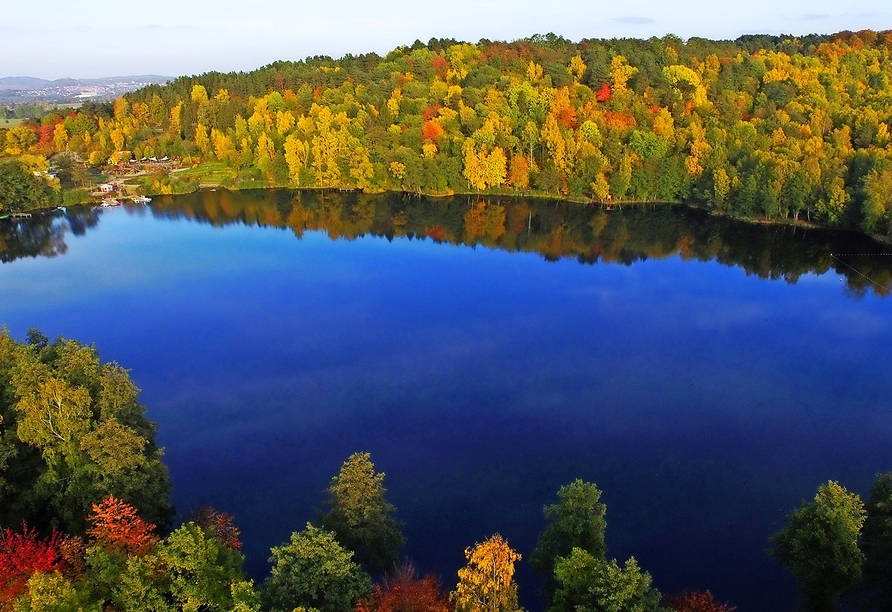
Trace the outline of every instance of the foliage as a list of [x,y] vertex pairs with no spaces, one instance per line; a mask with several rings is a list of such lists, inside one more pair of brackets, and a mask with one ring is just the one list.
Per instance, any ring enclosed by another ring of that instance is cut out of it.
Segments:
[[685,592],[678,596],[672,597],[665,597],[663,603],[667,608],[676,612],[733,612],[736,608],[727,604],[720,604],[715,601],[710,591],[702,592]]
[[87,531],[88,535],[99,545],[111,550],[126,555],[144,556],[154,545],[158,539],[152,532],[155,526],[142,520],[132,506],[112,496],[108,497],[98,504],[93,504],[93,512],[89,518],[91,526]]
[[787,525],[772,537],[770,553],[796,576],[800,583],[805,609],[821,612],[834,609],[834,599],[846,589],[856,584],[861,577],[864,555],[858,547],[858,538],[865,519],[864,505],[859,496],[849,492],[834,480],[819,487],[813,502],[806,503],[795,510],[787,517]]
[[59,199],[53,184],[42,176],[35,176],[33,171],[20,161],[13,160],[0,163],[0,214],[43,208],[55,205]]
[[241,550],[242,544],[239,538],[240,534],[240,530],[234,525],[234,518],[230,514],[223,512],[219,512],[208,506],[204,506],[190,519],[193,522],[206,532],[211,534],[224,544],[234,550]]
[[410,565],[405,565],[397,571],[396,575],[385,580],[383,584],[375,585],[371,598],[357,602],[355,612],[450,612],[451,606],[447,597],[442,593],[439,583],[433,575],[428,575],[423,578],[417,578],[414,567]]
[[550,521],[545,531],[540,534],[537,544],[529,560],[534,571],[545,578],[545,595],[550,598],[556,586],[554,575],[554,568],[558,557],[567,557],[574,548],[578,548],[601,560],[605,559],[606,551],[605,536],[606,522],[605,518],[606,506],[599,501],[601,494],[596,485],[578,479],[568,485],[563,486],[558,490],[559,503],[544,508],[545,517]]
[[355,553],[356,560],[372,573],[394,569],[400,547],[403,543],[399,522],[393,517],[394,507],[386,501],[383,483],[384,473],[375,473],[369,453],[354,453],[343,464],[338,475],[333,478],[327,491],[329,512],[322,516],[320,523],[323,528],[334,533],[340,544]]
[[863,588],[871,609],[885,610],[892,608],[892,473],[886,473],[878,476],[877,480],[872,487],[870,497],[865,507],[866,515],[861,533],[861,549],[864,555],[863,578]]
[[465,554],[469,564],[458,571],[459,581],[455,591],[450,594],[458,612],[516,612],[520,609],[517,600],[517,587],[513,580],[515,563],[521,559],[521,555],[514,551],[498,533],[481,543],[466,549]]
[[569,556],[559,558],[555,566],[555,575],[558,584],[548,612],[657,612],[660,608],[660,594],[652,588],[650,575],[640,570],[633,556],[621,567],[613,560],[597,559],[587,552],[574,547]]
[[73,535],[85,535],[88,514],[95,503],[110,495],[128,501],[144,518],[157,525],[166,526],[173,512],[167,501],[170,486],[166,468],[161,461],[161,451],[154,444],[154,425],[144,417],[145,409],[137,400],[138,391],[123,368],[113,363],[102,363],[95,349],[64,338],[51,342],[36,330],[30,332],[28,343],[16,343],[5,329],[0,334],[0,344],[8,358],[0,362],[0,380],[6,381],[5,392],[0,398],[0,410],[11,451],[18,456],[15,467],[6,474],[7,485],[0,493],[3,502],[0,520],[5,522],[34,521],[37,527],[56,526]]
[[350,612],[358,599],[367,597],[371,590],[371,580],[352,558],[353,554],[339,544],[332,533],[308,524],[304,531],[292,533],[289,543],[272,548],[270,561],[273,565],[270,576],[264,584],[263,595],[265,608],[275,612],[289,612],[298,607],[315,609],[321,612]]
[[[383,58],[374,54],[277,62],[248,73],[211,73],[177,79],[164,86],[150,86],[108,105],[87,104],[65,117],[55,113],[0,131],[0,148],[8,156],[70,152],[100,165],[122,148],[138,156],[179,156],[200,170],[191,179],[153,178],[147,189],[168,193],[197,189],[199,181],[235,185],[444,192],[498,191],[508,187],[550,195],[598,200],[690,201],[734,216],[807,221],[884,233],[892,230],[892,206],[888,200],[892,99],[892,37],[889,32],[866,31],[797,37],[745,36],[731,42],[700,39],[685,45],[673,38],[569,41],[553,35],[509,42],[436,40],[396,49]],[[527,173],[515,160],[526,159]]]
[[54,531],[49,539],[40,539],[35,529],[29,528],[23,524],[21,533],[6,528],[0,541],[0,610],[8,610],[13,601],[27,589],[28,580],[35,574],[50,572],[63,568],[63,562],[58,550],[60,534]]

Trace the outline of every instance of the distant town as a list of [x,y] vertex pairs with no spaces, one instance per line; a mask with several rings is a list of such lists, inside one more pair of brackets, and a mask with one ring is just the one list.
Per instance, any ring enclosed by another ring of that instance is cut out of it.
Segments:
[[75,79],[69,78],[53,80],[48,80],[31,77],[8,77],[0,78],[0,103],[6,107],[8,116],[14,106],[25,104],[74,104],[90,101],[112,101],[126,93],[134,91],[151,84],[165,84],[173,78],[157,75],[140,75],[98,78],[94,79]]

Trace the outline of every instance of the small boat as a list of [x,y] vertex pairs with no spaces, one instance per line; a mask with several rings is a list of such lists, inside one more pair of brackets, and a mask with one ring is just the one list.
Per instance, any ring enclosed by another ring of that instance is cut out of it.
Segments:
[[105,207],[109,207],[120,206],[121,202],[114,198],[106,198],[102,200],[101,206]]
[[136,204],[147,204],[151,202],[151,198],[143,195],[139,195],[141,196],[136,196],[132,198],[132,202]]

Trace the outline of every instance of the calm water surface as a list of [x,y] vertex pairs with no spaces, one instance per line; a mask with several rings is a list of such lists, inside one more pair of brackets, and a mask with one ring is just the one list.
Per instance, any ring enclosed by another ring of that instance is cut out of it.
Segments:
[[[744,611],[792,609],[796,585],[765,553],[768,537],[782,526],[784,516],[830,478],[865,496],[876,473],[892,470],[892,375],[892,299],[886,298],[892,260],[881,247],[853,236],[733,224],[681,209],[598,211],[551,203],[476,206],[466,200],[405,203],[402,199],[207,193],[155,201],[151,208],[79,211],[21,226],[0,228],[0,320],[20,339],[30,326],[99,346],[102,357],[130,367],[164,445],[179,510],[207,504],[234,514],[243,532],[248,571],[260,580],[267,572],[268,549],[315,518],[329,480],[352,451],[370,451],[405,526],[407,556],[452,589],[465,547],[500,531],[527,559],[559,486],[579,477],[598,483],[608,508],[608,554],[623,561],[633,554],[664,593],[706,588]],[[537,582],[523,562],[519,574],[522,603],[538,610]]]

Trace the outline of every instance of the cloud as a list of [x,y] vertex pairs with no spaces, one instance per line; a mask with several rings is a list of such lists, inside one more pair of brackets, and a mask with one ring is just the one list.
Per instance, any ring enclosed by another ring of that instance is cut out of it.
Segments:
[[631,15],[633,16],[625,16],[617,18],[611,18],[610,21],[630,25],[643,25],[657,23],[654,19],[647,17],[637,16]]

